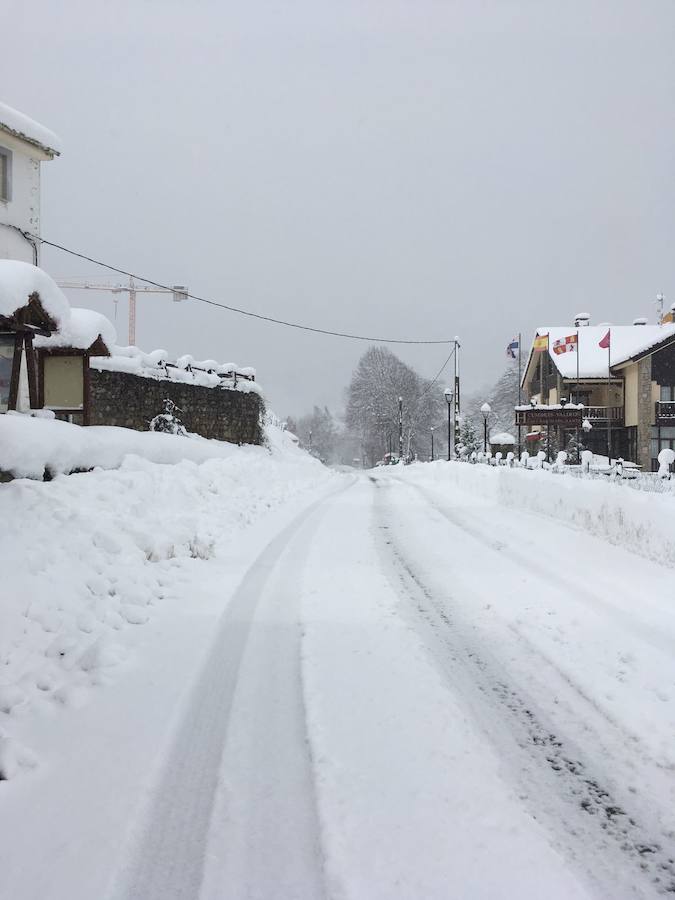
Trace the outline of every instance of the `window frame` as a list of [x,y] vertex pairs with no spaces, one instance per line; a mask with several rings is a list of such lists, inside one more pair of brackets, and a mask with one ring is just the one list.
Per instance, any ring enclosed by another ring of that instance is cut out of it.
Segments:
[[4,177],[0,169],[0,202],[10,203],[12,199],[12,159],[13,155],[11,150],[4,146],[0,145],[0,155],[4,160]]

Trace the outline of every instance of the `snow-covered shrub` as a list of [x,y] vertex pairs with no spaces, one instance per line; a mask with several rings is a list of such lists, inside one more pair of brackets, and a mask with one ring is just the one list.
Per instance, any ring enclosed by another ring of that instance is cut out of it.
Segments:
[[186,435],[186,430],[181,420],[174,414],[177,412],[182,412],[173,401],[167,398],[163,401],[164,407],[164,412],[157,415],[149,422],[150,431],[179,435]]

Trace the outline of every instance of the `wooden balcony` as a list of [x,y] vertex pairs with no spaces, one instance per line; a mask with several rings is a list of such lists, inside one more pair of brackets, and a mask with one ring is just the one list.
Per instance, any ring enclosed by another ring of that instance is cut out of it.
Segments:
[[671,401],[656,401],[655,418],[655,424],[663,426],[668,425],[672,426],[675,425],[675,402]]
[[608,414],[612,425],[622,426],[624,422],[624,407],[586,406],[583,410],[583,418],[587,418],[591,423],[598,422],[608,422]]

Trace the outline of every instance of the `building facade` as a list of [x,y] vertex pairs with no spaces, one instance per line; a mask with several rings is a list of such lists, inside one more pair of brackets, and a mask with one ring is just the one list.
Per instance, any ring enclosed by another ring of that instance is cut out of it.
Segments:
[[633,461],[647,471],[656,471],[659,451],[666,447],[675,448],[675,324],[649,325],[638,319],[633,325],[589,326],[583,322],[570,327],[538,328],[522,379],[522,386],[531,406],[516,409],[516,424],[529,428],[528,441],[533,448],[546,450],[552,442],[560,449],[585,447],[600,455]]
[[0,259],[12,259],[39,265],[40,255],[39,243],[28,235],[40,235],[40,194],[41,164],[60,154],[58,138],[50,131],[9,106],[0,102]]

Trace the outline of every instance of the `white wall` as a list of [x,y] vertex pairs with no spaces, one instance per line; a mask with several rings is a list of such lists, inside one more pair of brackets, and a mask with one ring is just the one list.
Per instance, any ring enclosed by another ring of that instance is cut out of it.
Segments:
[[[12,152],[11,185],[11,198],[8,203],[0,200],[0,223],[15,225],[23,230],[39,234],[40,224],[40,161],[48,158],[36,148],[8,134],[0,129],[0,146]],[[33,248],[29,242],[19,234],[7,228],[0,227],[0,258],[16,259],[32,263],[34,259]]]

